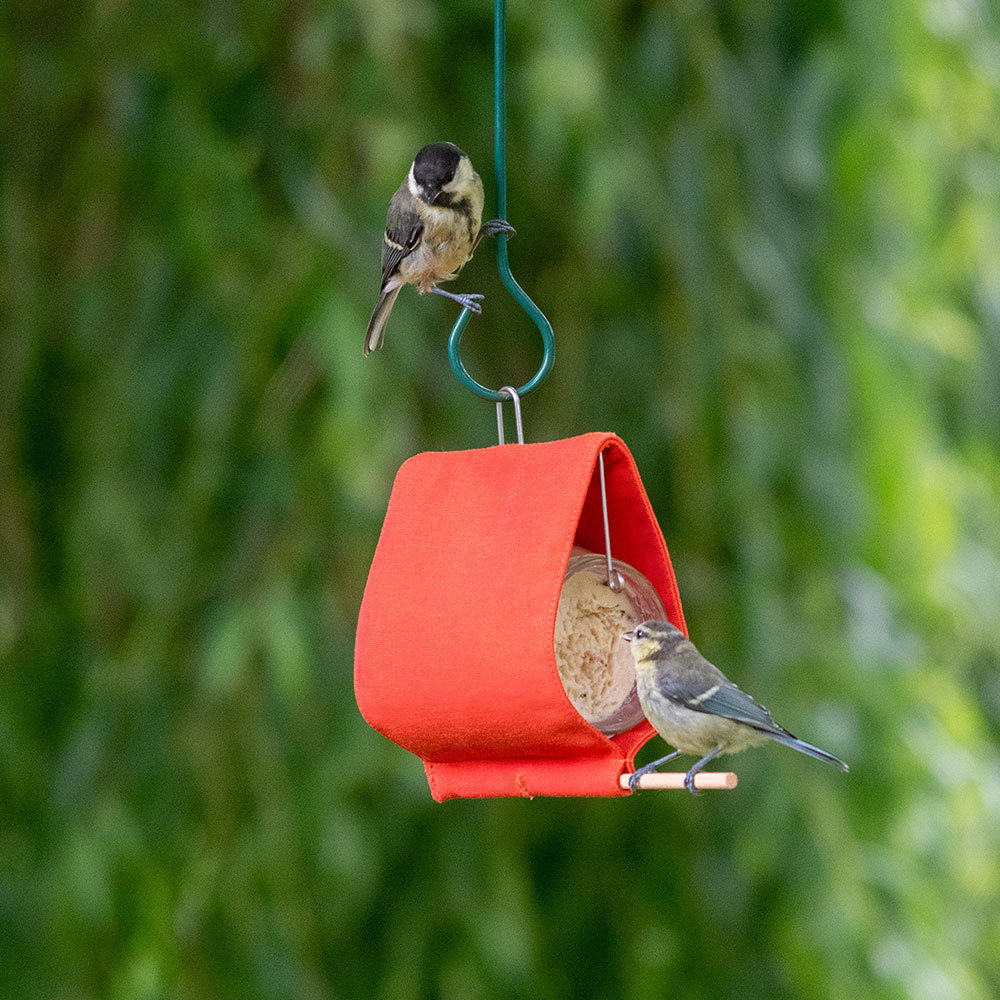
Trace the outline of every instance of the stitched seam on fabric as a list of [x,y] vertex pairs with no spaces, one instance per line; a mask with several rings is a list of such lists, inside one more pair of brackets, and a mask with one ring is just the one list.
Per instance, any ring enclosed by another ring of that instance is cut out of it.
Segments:
[[524,784],[522,771],[518,770],[515,777],[517,787],[520,795],[529,799],[533,799],[534,797]]
[[438,794],[437,781],[435,771],[435,764],[424,762],[429,787],[432,793],[432,797],[437,801],[439,801]]

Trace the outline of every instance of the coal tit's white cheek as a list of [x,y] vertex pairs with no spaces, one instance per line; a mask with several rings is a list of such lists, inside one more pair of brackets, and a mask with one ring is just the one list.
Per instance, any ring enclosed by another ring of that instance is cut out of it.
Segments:
[[407,176],[407,185],[411,195],[417,199],[420,197],[420,192],[419,187],[415,179],[412,166]]

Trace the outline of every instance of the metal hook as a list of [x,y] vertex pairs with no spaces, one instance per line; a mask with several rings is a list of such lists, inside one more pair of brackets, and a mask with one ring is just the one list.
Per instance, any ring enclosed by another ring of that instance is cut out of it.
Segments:
[[[506,83],[505,79],[506,45],[505,33],[506,19],[506,0],[495,0],[494,95],[494,153],[497,193],[498,218],[507,220],[506,164]],[[515,280],[509,265],[506,234],[497,234],[497,266],[502,281],[512,296],[537,326],[543,341],[543,360],[535,375],[517,390],[522,395],[532,391],[549,373],[554,363],[555,353],[555,339],[551,323]],[[462,335],[472,313],[464,308],[453,326],[449,339],[449,360],[454,373],[465,386],[482,397],[500,402],[505,398],[503,388],[498,392],[482,385],[470,375],[461,360],[459,350]]]
[[[455,375],[468,388],[481,397],[498,402],[504,401],[507,397],[502,390],[493,390],[482,385],[470,375],[462,360],[459,352],[462,337],[466,326],[472,315],[471,311],[463,308],[450,333],[448,344],[449,361]],[[524,395],[536,388],[548,375],[554,363],[554,335],[547,319],[539,312],[548,329],[542,331],[544,346],[544,355],[542,363],[535,375],[517,390],[520,395]],[[502,233],[497,239],[506,239]],[[506,261],[506,251],[503,257]]]
[[611,552],[608,510],[606,492],[603,450],[598,457],[599,475],[606,556],[607,576],[607,584],[612,592],[619,593],[624,587],[624,580],[620,572],[614,569]]
[[[524,439],[519,392],[510,386],[505,386],[500,389],[500,394],[506,394],[513,401],[517,438],[518,444],[524,445]],[[502,397],[496,404],[499,444],[504,445],[505,439],[502,406]]]

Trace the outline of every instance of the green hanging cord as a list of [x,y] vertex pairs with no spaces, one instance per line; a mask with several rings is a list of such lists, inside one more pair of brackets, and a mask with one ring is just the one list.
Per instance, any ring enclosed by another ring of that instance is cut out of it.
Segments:
[[[495,0],[494,134],[494,151],[497,197],[497,216],[504,221],[507,217],[506,164],[506,83],[505,78],[506,44],[505,32],[506,18],[506,0]],[[536,324],[543,340],[543,361],[536,374],[516,391],[522,396],[536,388],[548,375],[553,365],[555,356],[555,341],[553,329],[548,319],[518,284],[510,270],[506,233],[496,235],[498,269],[501,279],[512,296]],[[450,364],[455,374],[465,386],[482,397],[499,402],[509,399],[509,393],[489,389],[482,385],[469,374],[462,361],[459,353],[462,334],[472,314],[470,310],[464,308],[453,326],[449,339],[448,351]]]

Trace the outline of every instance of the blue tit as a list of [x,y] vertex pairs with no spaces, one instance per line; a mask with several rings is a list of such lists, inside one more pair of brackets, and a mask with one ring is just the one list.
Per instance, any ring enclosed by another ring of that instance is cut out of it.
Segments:
[[710,761],[719,755],[735,753],[773,740],[848,771],[848,765],[835,756],[796,737],[774,721],[769,711],[725,677],[721,671],[704,657],[676,626],[666,621],[648,620],[625,634],[635,663],[638,697],[646,717],[665,741],[676,748],[674,752],[639,769],[629,779],[630,790],[634,791],[639,777],[682,754],[694,754],[701,757],[686,774],[685,787],[695,795],[694,776]]
[[484,203],[483,185],[468,156],[457,146],[449,142],[437,142],[423,147],[415,157],[408,173],[391,199],[387,216],[382,255],[382,279],[379,296],[368,326],[364,343],[364,356],[381,347],[386,323],[402,285],[415,284],[421,294],[431,292],[453,299],[472,312],[481,313],[480,294],[453,294],[437,287],[439,282],[452,280],[471,257],[483,235],[514,234],[514,229],[504,220],[492,220],[481,226]]

